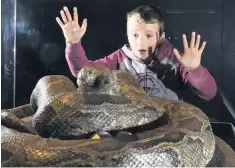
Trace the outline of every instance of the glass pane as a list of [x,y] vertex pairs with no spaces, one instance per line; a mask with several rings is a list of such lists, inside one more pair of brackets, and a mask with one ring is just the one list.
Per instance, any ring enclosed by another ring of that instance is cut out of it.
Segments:
[[2,3],[1,10],[2,10],[1,15],[1,26],[2,24],[1,33],[1,42],[2,40],[1,47],[1,82],[2,80],[1,87],[1,107],[2,109],[6,108],[10,108],[15,105],[15,82],[16,82],[15,78],[16,54],[16,31],[15,27],[16,13],[16,1],[14,0],[2,0],[1,3]]

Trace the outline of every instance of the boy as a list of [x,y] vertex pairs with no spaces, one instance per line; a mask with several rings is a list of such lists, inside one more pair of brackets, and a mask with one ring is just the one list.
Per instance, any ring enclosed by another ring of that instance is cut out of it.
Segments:
[[217,89],[215,81],[207,69],[200,65],[201,60],[201,56],[206,44],[204,41],[199,48],[200,40],[200,36],[193,32],[191,39],[190,46],[188,46],[186,35],[183,35],[183,39],[184,53],[180,55],[177,49],[173,49],[169,41],[165,38],[163,18],[159,10],[152,6],[140,6],[127,14],[127,33],[129,44],[124,46],[106,57],[93,61],[87,59],[85,52],[81,44],[81,40],[86,31],[87,23],[87,19],[84,19],[81,27],[79,26],[77,8],[74,8],[74,17],[72,18],[67,7],[60,11],[63,21],[63,23],[57,16],[56,20],[62,29],[66,42],[66,58],[71,72],[76,78],[79,70],[85,66],[97,65],[101,66],[105,66],[113,70],[117,69],[129,72],[131,74],[135,77],[150,96],[158,97],[176,100],[179,99],[183,99],[184,90],[189,90],[196,94],[200,98],[206,100],[212,99],[216,94]]

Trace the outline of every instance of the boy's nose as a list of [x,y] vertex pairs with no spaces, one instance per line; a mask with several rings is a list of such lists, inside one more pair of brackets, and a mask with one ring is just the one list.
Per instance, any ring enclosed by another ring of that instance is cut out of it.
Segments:
[[144,48],[144,47],[146,44],[146,38],[142,37],[139,37],[138,40],[138,46],[142,48]]

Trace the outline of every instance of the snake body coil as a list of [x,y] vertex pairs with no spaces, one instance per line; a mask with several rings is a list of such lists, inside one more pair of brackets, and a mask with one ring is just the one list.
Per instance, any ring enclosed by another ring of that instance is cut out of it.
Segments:
[[[12,110],[2,110],[2,121],[10,121],[19,127],[2,124],[2,133],[1,137],[2,143],[2,166],[116,166],[121,167],[129,166],[134,167],[145,166],[158,167],[169,166],[178,166],[197,167],[206,166],[211,160],[214,154],[215,148],[215,139],[208,118],[200,109],[181,101],[174,101],[149,97],[134,78],[125,72],[117,71],[112,71],[106,68],[100,67],[84,67],[79,73],[77,82],[78,88],[67,78],[63,76],[57,75],[46,76],[39,80],[31,96],[30,105],[34,113],[32,121],[32,129],[26,126],[20,118],[22,118],[22,110],[17,109],[18,113]],[[71,140],[61,140],[69,137],[72,138],[90,134],[100,130],[105,131],[114,131],[140,127],[158,120],[165,115],[168,119],[167,124],[160,127],[156,127],[135,133],[137,140],[127,141],[121,141],[114,138],[110,138],[98,140],[87,139]],[[10,115],[14,112],[14,117]]]

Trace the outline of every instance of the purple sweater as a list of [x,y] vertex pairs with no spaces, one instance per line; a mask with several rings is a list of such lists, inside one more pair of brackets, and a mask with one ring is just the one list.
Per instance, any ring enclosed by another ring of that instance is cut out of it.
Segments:
[[[70,70],[74,77],[77,77],[78,72],[85,66],[93,66],[91,65],[105,66],[112,70],[118,70],[116,69],[127,71],[135,77],[139,81],[141,86],[152,96],[167,98],[172,99],[179,99],[176,93],[171,89],[166,87],[163,81],[165,77],[163,74],[161,78],[158,77],[160,73],[149,70],[151,65],[155,65],[153,60],[150,64],[150,66],[143,63],[130,51],[127,45],[125,45],[120,49],[105,57],[94,61],[89,60],[86,56],[85,52],[80,42],[75,44],[71,44],[66,41],[66,59],[68,63]],[[216,82],[207,69],[200,65],[200,66],[193,70],[188,70],[178,62],[177,58],[173,55],[173,48],[171,44],[168,40],[164,40],[164,41],[159,48],[156,57],[160,65],[170,65],[170,70],[168,71],[174,72],[175,76],[179,72],[181,82],[192,87],[193,91],[201,98],[205,100],[210,100],[215,96],[217,91]]]

